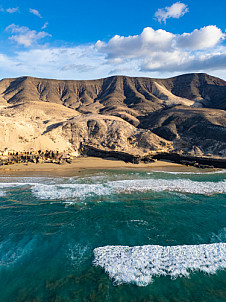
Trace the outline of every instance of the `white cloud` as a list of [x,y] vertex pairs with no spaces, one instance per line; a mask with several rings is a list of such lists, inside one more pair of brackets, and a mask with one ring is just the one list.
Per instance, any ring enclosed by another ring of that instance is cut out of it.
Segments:
[[[113,64],[118,66],[117,68],[113,68],[113,70],[121,70],[121,68],[130,65],[135,62],[138,69],[142,72],[164,72],[186,71],[213,70],[215,65],[215,69],[218,70],[225,68],[224,60],[225,60],[226,47],[220,46],[220,43],[225,39],[225,35],[220,29],[215,26],[209,26],[197,29],[190,33],[185,33],[181,35],[176,35],[163,30],[155,30],[151,28],[145,28],[140,35],[124,37],[118,35],[110,39],[108,43],[99,41],[95,44],[98,51],[104,53],[108,64]],[[221,53],[216,53],[216,49],[221,49]]]
[[178,2],[177,2],[172,5],[173,6],[163,8],[158,10],[155,14],[155,16],[159,22],[167,22],[165,21],[169,18],[179,18],[183,16],[183,15],[189,11],[188,7],[184,3]]
[[84,64],[66,64],[68,65],[64,65],[61,69],[63,71],[75,70],[82,73],[84,72],[88,72],[92,71],[95,67],[90,65]]
[[[156,56],[153,56],[152,60],[147,61],[141,66],[141,70],[148,72],[181,72],[209,72],[223,70],[225,71],[226,67],[226,49],[222,52],[217,52],[209,54],[203,53],[190,54],[181,52],[177,54],[169,53],[156,54]],[[226,79],[226,72],[224,76]]]
[[225,38],[225,34],[220,29],[215,26],[207,26],[200,29],[201,30],[195,29],[193,32],[189,33],[185,33],[181,35],[178,35],[176,43],[177,43],[177,47],[181,48],[194,49],[203,49],[213,47],[218,43]]
[[13,35],[9,39],[13,41],[14,41],[20,45],[27,47],[31,46],[38,42],[38,40],[39,40],[51,35],[44,31],[38,32],[34,30],[30,30],[28,27],[15,25],[16,24],[10,24],[6,29],[6,31],[8,31],[12,33]]
[[107,43],[101,42],[103,41],[98,41],[96,44],[97,49],[103,52],[107,53],[108,58],[111,59],[122,57],[129,57],[131,58],[143,55],[147,55],[151,52],[159,49],[164,50],[171,48],[172,41],[175,36],[171,33],[161,29],[155,31],[155,30],[147,26],[140,35],[131,36],[125,37],[116,35]]
[[19,49],[11,55],[0,54],[0,77],[12,77],[26,75],[41,77],[68,79],[93,79],[115,74],[134,76],[165,77],[173,76],[179,73],[190,72],[206,72],[226,78],[226,47],[222,42],[224,35],[220,29],[214,26],[209,26],[199,30],[196,30],[189,34],[178,35],[162,30],[156,31],[148,27],[139,35],[124,37],[116,36],[108,41],[108,43],[99,41],[95,44],[82,45],[73,47],[50,47],[46,45],[38,46],[38,40],[49,34],[42,32],[31,31],[28,27],[22,27],[12,24],[7,28],[12,34],[11,39],[23,45],[33,47],[23,50]]
[[83,46],[71,47],[47,48],[35,48],[22,51],[18,51],[12,56],[3,55],[2,60],[0,55],[0,77],[7,77],[27,75],[38,77],[43,77],[63,79],[88,79],[99,78],[102,74],[107,75],[109,71],[109,65],[104,63],[104,55],[97,53],[93,45],[81,45]]
[[14,13],[19,11],[19,8],[17,7],[15,8],[9,8],[5,10],[9,13]]
[[180,66],[184,64],[188,60],[189,56],[189,54],[181,52],[182,51],[176,50],[172,52],[157,52],[153,53],[150,57],[146,57],[143,62],[141,66],[141,70],[146,71],[161,71],[164,69],[167,71],[171,70],[172,72],[172,65],[176,71],[179,65]]
[[48,22],[45,22],[41,29],[43,29],[47,28],[48,24]]
[[39,11],[35,9],[31,9],[30,7],[29,12],[39,17],[39,18],[43,18],[42,17],[39,12]]
[[0,10],[0,12],[4,12],[13,13],[19,12],[19,8],[18,7],[14,8],[9,8],[5,9],[1,7]]
[[96,44],[97,49],[101,52],[106,54],[107,59],[121,60],[124,58],[133,58],[145,56],[153,56],[153,53],[158,52],[174,52],[175,50],[184,49],[196,50],[205,49],[213,47],[226,37],[220,29],[215,26],[207,26],[199,30],[195,30],[191,33],[185,33],[181,35],[176,35],[161,29],[155,31],[155,30],[149,27],[145,28],[140,35],[130,36],[126,37],[117,35],[110,39],[108,43],[103,42],[99,40]]

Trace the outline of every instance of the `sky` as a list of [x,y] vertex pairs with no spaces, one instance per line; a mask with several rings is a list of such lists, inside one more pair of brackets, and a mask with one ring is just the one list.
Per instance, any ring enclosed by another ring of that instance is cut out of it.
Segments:
[[220,0],[135,0],[88,0],[84,1],[70,0],[38,0],[0,0],[0,78],[27,76],[46,78],[85,80],[101,78],[116,75],[139,76],[158,78],[165,78],[181,74],[195,72],[204,72],[222,78],[226,80],[226,0]]

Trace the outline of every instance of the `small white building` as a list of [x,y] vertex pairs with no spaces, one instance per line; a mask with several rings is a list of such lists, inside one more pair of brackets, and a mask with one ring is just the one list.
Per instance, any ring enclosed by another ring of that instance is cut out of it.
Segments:
[[5,148],[3,152],[3,156],[8,156],[9,155],[9,151],[8,148]]

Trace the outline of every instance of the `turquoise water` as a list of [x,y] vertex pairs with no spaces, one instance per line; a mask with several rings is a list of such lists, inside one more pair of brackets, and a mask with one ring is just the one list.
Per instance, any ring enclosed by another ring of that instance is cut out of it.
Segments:
[[[0,301],[123,301],[220,301],[226,301],[226,248],[220,243],[226,243],[226,188],[225,173],[196,174],[137,171],[112,171],[101,170],[83,172],[79,177],[0,177]],[[145,261],[149,258],[156,262],[152,271]],[[134,250],[128,250],[127,246],[132,247],[139,246],[136,251],[136,258]],[[97,257],[97,251],[101,257],[102,267]],[[145,275],[147,282],[139,282]]]

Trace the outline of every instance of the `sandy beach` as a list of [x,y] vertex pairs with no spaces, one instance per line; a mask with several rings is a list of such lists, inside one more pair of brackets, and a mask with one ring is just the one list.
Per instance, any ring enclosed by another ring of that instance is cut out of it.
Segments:
[[82,157],[80,158],[74,158],[71,164],[64,163],[60,165],[51,163],[31,163],[25,164],[23,163],[4,166],[0,166],[0,175],[35,175],[49,175],[70,176],[79,174],[85,170],[110,169],[138,169],[156,171],[188,172],[205,172],[212,171],[218,169],[198,169],[194,167],[189,167],[182,165],[170,162],[164,161],[158,161],[151,163],[138,163],[140,164],[127,163],[123,161],[111,159],[103,159],[95,157]]

